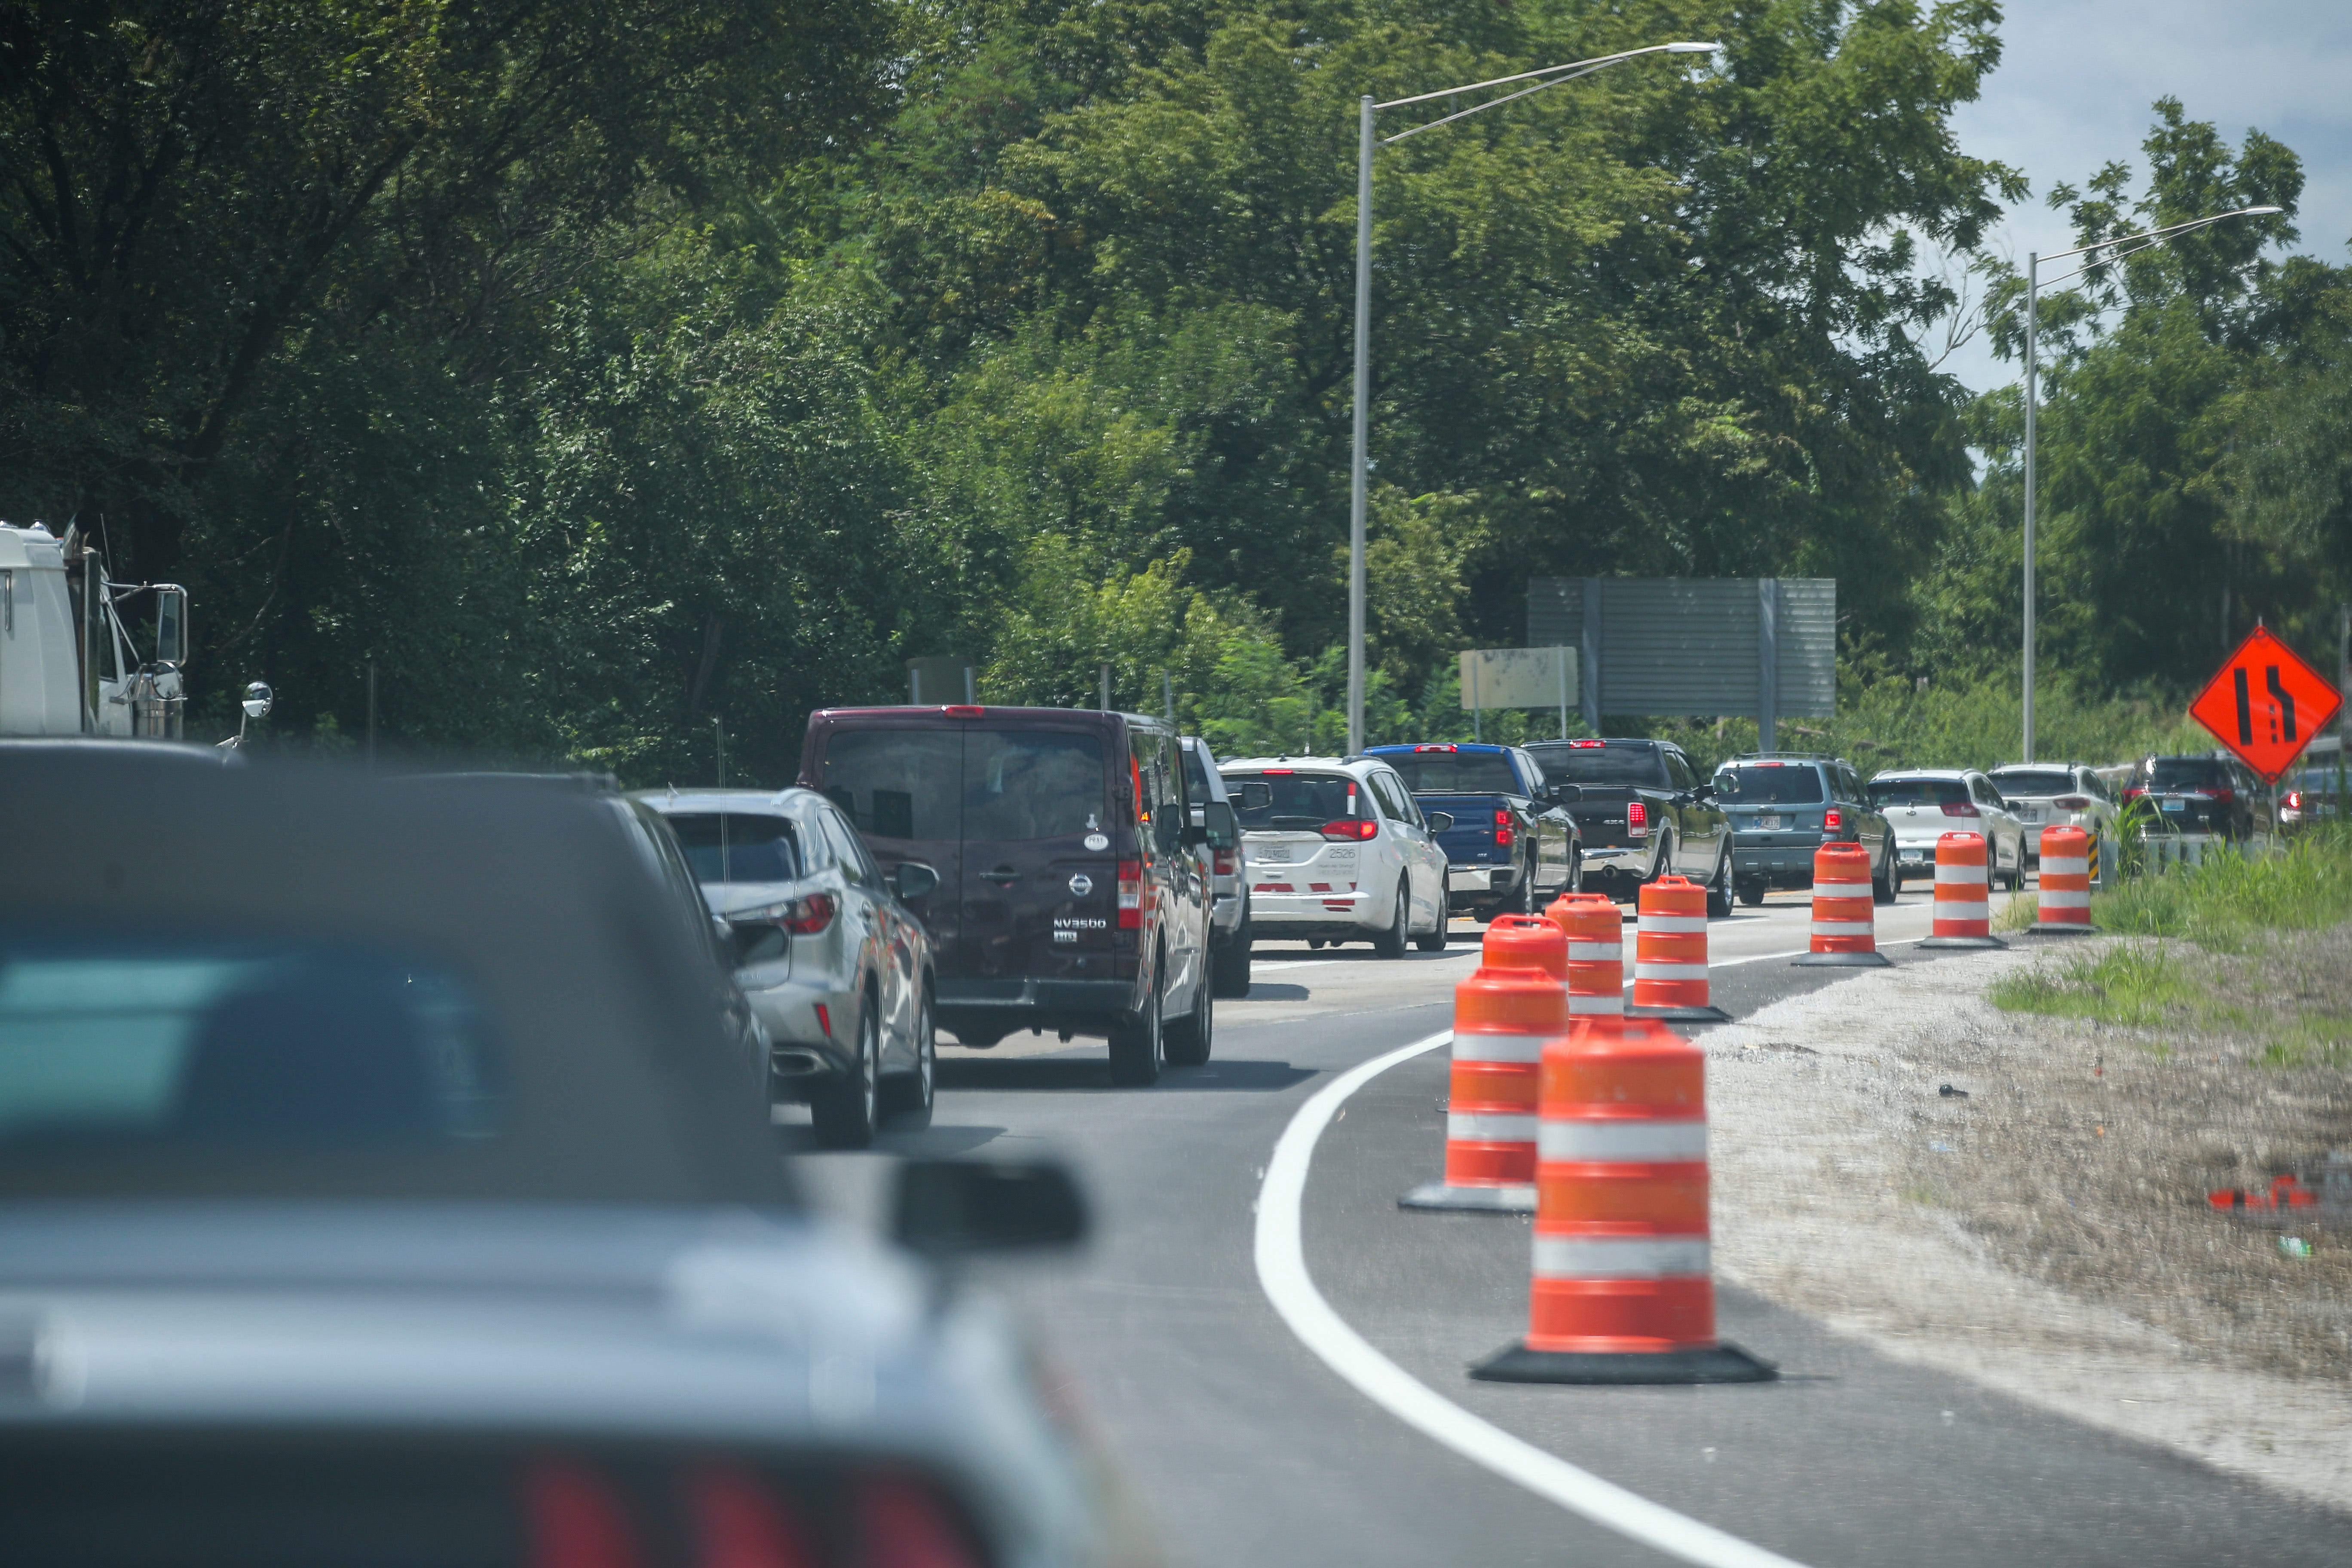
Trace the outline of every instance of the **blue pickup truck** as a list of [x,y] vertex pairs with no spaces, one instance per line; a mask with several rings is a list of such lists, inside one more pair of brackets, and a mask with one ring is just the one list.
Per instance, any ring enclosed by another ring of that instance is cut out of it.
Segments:
[[1536,912],[1559,894],[1581,886],[1581,839],[1577,821],[1562,803],[1545,796],[1545,773],[1523,749],[1491,744],[1440,742],[1376,746],[1366,752],[1394,768],[1412,791],[1423,814],[1442,811],[1452,816],[1454,826],[1435,837],[1447,856],[1449,908],[1484,920],[1507,911]]

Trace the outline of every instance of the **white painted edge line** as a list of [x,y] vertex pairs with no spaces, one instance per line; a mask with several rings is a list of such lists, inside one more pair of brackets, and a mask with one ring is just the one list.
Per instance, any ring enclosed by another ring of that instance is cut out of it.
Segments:
[[1320,1135],[1345,1101],[1365,1082],[1398,1064],[1449,1043],[1450,1030],[1391,1051],[1346,1071],[1309,1099],[1293,1117],[1275,1146],[1260,1192],[1255,1234],[1255,1262],[1265,1294],[1294,1334],[1339,1377],[1393,1415],[1469,1460],[1630,1540],[1700,1568],[1801,1568],[1794,1562],[1645,1499],[1520,1439],[1444,1398],[1377,1351],[1331,1309],[1311,1280],[1303,1252],[1302,1203],[1312,1155]]

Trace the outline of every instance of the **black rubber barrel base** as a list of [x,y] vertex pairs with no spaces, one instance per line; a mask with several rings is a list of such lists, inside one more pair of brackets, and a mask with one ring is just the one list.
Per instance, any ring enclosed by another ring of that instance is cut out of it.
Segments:
[[1878,952],[1809,952],[1791,960],[1792,966],[1831,967],[1875,967],[1891,966],[1891,961]]
[[2026,934],[2037,937],[2092,936],[2101,934],[2095,926],[2046,925],[2038,921],[2027,929]]
[[1999,937],[1988,935],[1951,937],[1932,936],[1916,944],[1928,949],[2000,949],[2008,947],[2008,943]]
[[1692,1005],[1648,1006],[1629,1005],[1625,1010],[1627,1016],[1657,1021],[1700,1023],[1706,1022],[1730,1022],[1732,1016],[1718,1007]]
[[1591,1384],[1677,1384],[1748,1383],[1777,1380],[1778,1368],[1726,1342],[1710,1348],[1656,1352],[1608,1353],[1538,1352],[1520,1345],[1507,1349],[1470,1369],[1470,1377],[1482,1381]]
[[1516,1214],[1533,1214],[1537,1207],[1536,1189],[1533,1185],[1477,1187],[1450,1186],[1441,1182],[1430,1182],[1398,1198],[1400,1208],[1417,1210]]

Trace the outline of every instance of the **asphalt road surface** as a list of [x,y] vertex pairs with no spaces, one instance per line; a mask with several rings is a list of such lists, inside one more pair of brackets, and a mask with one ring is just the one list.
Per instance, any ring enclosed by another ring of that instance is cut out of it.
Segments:
[[[1074,1261],[991,1270],[990,1282],[1020,1303],[1121,1462],[1179,1568],[1255,1565],[1654,1564],[1675,1560],[1441,1445],[1343,1382],[1276,1314],[1253,1261],[1258,1202],[1271,1151],[1307,1100],[1344,1070],[1447,1027],[1452,985],[1475,964],[1476,928],[1460,921],[1454,949],[1383,963],[1363,948],[1262,947],[1251,997],[1218,1005],[1214,1059],[1145,1090],[1111,1089],[1100,1045],[1022,1037],[988,1052],[944,1051],[938,1112],[929,1131],[885,1136],[885,1152],[1054,1152],[1077,1168],[1097,1206],[1097,1240]],[[2022,1405],[1954,1377],[1899,1363],[1744,1292],[1717,1288],[1721,1335],[1780,1364],[1780,1382],[1742,1386],[1608,1389],[1477,1384],[1464,1370],[1523,1332],[1530,1231],[1524,1217],[1401,1212],[1396,1195],[1439,1173],[1447,1057],[1440,1047],[1381,1071],[1353,1092],[1315,1143],[1298,1215],[1307,1273],[1332,1310],[1373,1348],[1444,1400],[1604,1480],[1771,1553],[1818,1568],[1888,1564],[2290,1565],[2352,1563],[2352,1521]],[[1715,1002],[1736,1016],[1851,973],[1788,964],[1805,945],[1806,899],[1785,893],[1711,927]],[[1880,943],[1897,963],[1937,961],[1910,943],[1927,933],[1927,889],[1916,885],[1879,918]],[[808,1163],[817,1189],[852,1208],[877,1186],[883,1163],[869,1156],[815,1156]]]

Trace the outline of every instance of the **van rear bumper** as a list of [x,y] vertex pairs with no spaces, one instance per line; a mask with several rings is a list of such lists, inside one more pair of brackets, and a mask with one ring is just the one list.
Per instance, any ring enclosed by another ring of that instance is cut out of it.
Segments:
[[993,980],[941,978],[936,982],[935,1005],[939,1024],[965,1039],[998,1037],[1023,1029],[1055,1030],[1092,1036],[1105,1035],[1137,1010],[1138,983],[1131,979],[1076,980],[1034,979]]

